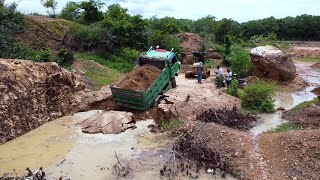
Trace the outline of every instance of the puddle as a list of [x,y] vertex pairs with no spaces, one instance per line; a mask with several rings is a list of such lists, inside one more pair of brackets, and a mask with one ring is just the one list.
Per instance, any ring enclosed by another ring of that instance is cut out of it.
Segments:
[[[317,97],[316,95],[311,92],[315,88],[320,86],[320,72],[314,70],[305,64],[296,64],[297,72],[304,80],[308,82],[310,86],[304,90],[293,93],[279,92],[276,93],[276,98],[275,107],[276,109],[280,107],[284,108],[284,109],[288,110],[303,102],[312,100]],[[277,111],[271,114],[269,113],[264,113],[260,114],[260,118],[258,120],[259,124],[250,130],[256,138],[260,133],[273,129],[282,124],[286,122],[286,121],[282,119],[282,111]]]
[[[81,132],[81,128],[77,124],[82,121],[95,115],[99,111],[90,111],[88,112],[78,113],[72,116],[64,117],[48,123],[26,134],[6,143],[0,145],[0,174],[9,173],[13,173],[14,167],[19,176],[25,174],[25,168],[36,169],[43,167],[47,175],[47,179],[58,179],[61,175],[66,179],[68,178],[80,180],[95,179],[95,180],[116,179],[137,179],[141,180],[158,179],[166,179],[166,177],[161,177],[159,171],[168,159],[170,158],[172,145],[175,139],[165,134],[152,134],[147,126],[154,123],[153,120],[142,121],[136,122],[137,129],[131,129],[119,134],[85,134]],[[128,164],[131,169],[129,174],[124,178],[120,178],[113,173],[113,166],[117,161],[115,155],[115,151],[122,164]],[[200,175],[199,179],[222,179],[218,172],[215,176],[204,171],[200,171]],[[226,175],[226,180],[235,180],[230,175]],[[189,179],[181,175],[177,179]]]

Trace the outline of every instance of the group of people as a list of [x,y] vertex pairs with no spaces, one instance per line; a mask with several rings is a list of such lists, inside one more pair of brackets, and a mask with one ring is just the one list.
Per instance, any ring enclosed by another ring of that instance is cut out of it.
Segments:
[[[216,75],[217,84],[218,88],[222,87],[223,85],[223,81],[226,80],[227,87],[229,87],[230,86],[232,81],[233,75],[232,71],[228,68],[227,71],[226,77],[224,77],[222,68],[219,66],[217,66],[217,70]],[[198,79],[198,83],[201,83],[204,71],[203,62],[200,61],[198,65],[198,71],[197,69],[198,74],[197,75]]]

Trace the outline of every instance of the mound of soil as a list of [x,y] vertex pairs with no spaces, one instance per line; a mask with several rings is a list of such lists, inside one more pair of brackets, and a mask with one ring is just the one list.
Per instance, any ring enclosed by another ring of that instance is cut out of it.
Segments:
[[117,86],[117,87],[122,88],[128,90],[143,91],[148,89],[158,77],[161,73],[162,71],[158,68],[152,65],[146,64],[146,65],[136,68],[125,77]]
[[74,74],[60,67],[55,63],[37,63],[25,60],[8,60],[0,59],[0,120],[0,144],[19,136],[49,121],[74,112],[78,107],[76,99],[76,95],[81,92],[85,87]]
[[180,33],[182,34],[177,34],[177,37],[180,38],[181,42],[182,51],[183,51],[181,54],[181,60],[182,64],[191,64],[195,63],[195,60],[192,53],[201,49],[201,45],[203,41],[203,39],[199,35],[191,33]]
[[320,127],[320,104],[318,103],[317,105],[313,105],[302,110],[298,112],[292,113],[290,111],[284,112],[284,116],[283,114],[284,119],[285,119],[295,124],[300,125],[304,127],[307,127],[316,128]]
[[258,158],[254,156],[254,152],[250,134],[242,131],[231,129],[227,127],[212,123],[198,122],[190,131],[190,127],[185,134],[179,139],[175,145],[175,149],[179,154],[181,156],[194,162],[195,164],[190,166],[194,167],[198,166],[201,168],[210,169],[214,169],[218,168],[235,176],[240,179],[259,179],[262,175],[259,169]]
[[265,133],[260,136],[259,140],[259,144],[261,152],[268,166],[268,173],[273,177],[269,179],[319,179],[320,175],[320,156],[319,152],[320,146],[320,130],[304,130],[302,131],[293,131],[281,133]]

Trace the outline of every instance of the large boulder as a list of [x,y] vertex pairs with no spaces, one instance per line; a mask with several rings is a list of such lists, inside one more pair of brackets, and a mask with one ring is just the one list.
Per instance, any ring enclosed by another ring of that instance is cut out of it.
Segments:
[[55,63],[37,63],[25,60],[8,60],[0,59],[0,140],[0,144],[19,136],[31,130],[36,128],[45,123],[56,118],[75,112],[78,106],[75,96],[75,94],[80,93],[85,87],[74,74],[60,67]]
[[251,60],[255,66],[254,75],[260,78],[265,78],[277,81],[279,82],[290,81],[294,79],[296,75],[296,68],[293,62],[288,54],[286,54],[280,50],[272,46],[261,46],[256,48],[255,48],[250,51]]
[[180,33],[182,34],[177,34],[177,37],[180,38],[181,42],[182,51],[181,56],[181,60],[183,64],[192,64],[196,62],[196,60],[193,56],[193,52],[198,51],[201,49],[201,46],[203,42],[203,39],[199,35],[191,33]]
[[92,117],[86,120],[81,123],[82,129],[83,132],[92,134],[96,133],[111,134],[117,134],[122,132],[130,128],[135,128],[135,124],[132,118],[133,114],[131,112],[117,111],[104,111],[100,113],[99,113]]

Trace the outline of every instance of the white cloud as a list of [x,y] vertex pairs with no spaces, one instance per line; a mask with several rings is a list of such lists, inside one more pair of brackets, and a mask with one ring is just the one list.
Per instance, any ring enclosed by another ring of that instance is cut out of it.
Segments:
[[[103,0],[109,4],[117,2],[123,7],[128,8],[130,13],[135,14],[140,14],[145,17],[148,18],[155,15],[160,18],[162,17],[169,16],[179,18],[197,19],[210,14],[220,19],[225,18],[231,18],[240,22],[251,20],[264,18],[272,16],[279,18],[290,16],[295,16],[303,14],[320,15],[320,1],[308,0],[281,0],[283,1],[275,0],[173,0],[160,0],[156,1],[144,0]],[[36,12],[45,13],[46,9],[42,7],[39,0],[20,0],[18,8],[23,12],[26,13]],[[64,0],[58,0],[58,11],[68,2]],[[5,2],[12,2],[15,0],[8,0]],[[80,0],[73,0],[79,2]]]

